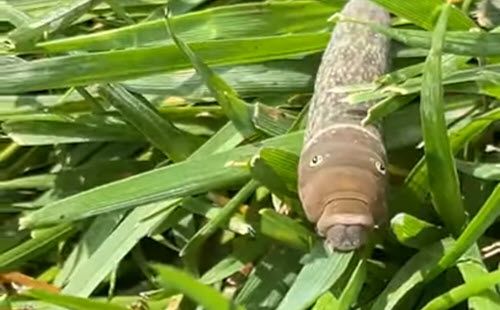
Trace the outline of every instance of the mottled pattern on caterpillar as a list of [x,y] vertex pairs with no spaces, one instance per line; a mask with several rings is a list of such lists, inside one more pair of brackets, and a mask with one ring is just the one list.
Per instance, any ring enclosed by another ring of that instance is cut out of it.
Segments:
[[[372,30],[368,26],[349,22],[339,22],[335,27],[330,40],[323,54],[321,63],[316,76],[314,92],[309,110],[308,121],[305,138],[307,140],[318,131],[332,124],[345,121],[351,122],[363,119],[373,102],[365,102],[358,105],[352,105],[342,101],[345,97],[346,93],[337,93],[330,91],[336,86],[371,82],[382,74],[386,72],[390,64],[389,51],[389,39],[385,36]],[[367,0],[350,0],[342,11],[342,16],[389,25],[391,16],[383,9]]]

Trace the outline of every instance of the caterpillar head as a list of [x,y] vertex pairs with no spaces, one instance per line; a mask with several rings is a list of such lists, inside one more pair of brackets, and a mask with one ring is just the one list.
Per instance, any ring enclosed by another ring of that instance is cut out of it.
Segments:
[[315,224],[318,234],[326,239],[327,245],[333,250],[347,251],[356,249],[365,244],[368,232],[385,219],[385,195],[387,174],[385,166],[386,159],[385,150],[380,139],[372,132],[357,125],[347,126],[332,126],[311,138],[310,142],[305,145],[300,158],[298,176],[299,195],[305,212],[308,219]]

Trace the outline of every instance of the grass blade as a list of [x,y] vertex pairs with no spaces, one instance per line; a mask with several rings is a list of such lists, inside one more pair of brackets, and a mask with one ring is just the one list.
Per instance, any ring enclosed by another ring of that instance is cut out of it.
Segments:
[[421,284],[426,276],[429,274],[436,264],[446,251],[453,244],[453,240],[449,239],[443,239],[422,249],[404,264],[392,278],[385,288],[372,305],[370,309],[373,310],[388,310],[395,309],[398,305],[409,292],[416,289],[421,288]]
[[330,289],[332,285],[336,282],[345,271],[354,255],[353,252],[342,253],[336,252],[330,255],[326,253],[322,243],[320,242],[313,249],[310,256],[298,275],[294,283],[276,310],[282,310],[286,309],[294,310],[305,309],[313,304],[317,298]]
[[242,306],[235,304],[223,296],[216,290],[210,287],[200,283],[186,273],[170,266],[156,264],[154,268],[157,272],[165,286],[176,289],[189,297],[208,310],[220,310],[229,309],[241,310],[246,309]]
[[143,140],[143,137],[135,130],[125,124],[107,122],[106,120],[99,120],[95,119],[99,122],[74,121],[46,120],[29,120],[9,121],[2,123],[2,128],[13,141],[20,145],[33,146],[40,145],[95,142],[110,142],[112,141],[135,142]]
[[[169,225],[173,225],[172,221],[166,225],[166,221],[170,218],[175,219],[175,206],[182,200],[176,199],[162,203],[147,205],[137,208],[130,212],[118,226],[91,256],[87,261],[74,270],[68,285],[64,288],[63,292],[80,296],[89,296],[98,285],[115,267],[117,262],[124,258],[141,239],[148,235],[152,235],[161,224],[166,229]],[[241,142],[241,140],[233,137],[239,137],[238,132],[231,126],[227,126],[222,129],[191,155],[191,159],[202,158],[208,154],[231,149]]]
[[[85,85],[92,83],[113,82],[145,76],[156,73],[164,73],[170,71],[189,68],[191,63],[174,44],[164,46],[141,48],[132,48],[125,50],[63,56],[37,60],[15,65],[6,65],[1,67],[2,73],[0,77],[0,94],[8,94],[21,93],[29,91]],[[300,56],[318,52],[322,50],[328,41],[328,34],[321,33],[317,34],[309,34],[287,35],[211,41],[199,41],[189,44],[193,51],[209,65],[222,65],[251,63]]]
[[74,310],[84,310],[88,309],[105,310],[125,310],[128,308],[116,304],[97,301],[84,298],[77,297],[52,293],[47,292],[39,290],[30,290],[21,294],[36,299],[55,305],[63,307]]
[[[409,0],[402,2],[396,2],[389,0],[372,0],[387,9],[388,11],[408,20],[416,25],[428,30],[431,30],[434,26],[435,12],[438,12],[443,2],[440,0],[427,0],[423,1],[419,0]],[[451,29],[467,30],[475,25],[474,21],[468,17],[465,13],[454,7],[450,8],[449,26]]]
[[135,95],[129,92],[122,86],[118,84],[108,84],[99,86],[99,93],[111,104],[135,127],[146,136],[151,143],[174,161],[180,161],[186,158],[201,144],[191,135],[178,129],[174,124],[167,119],[161,116],[158,112],[146,99],[139,95]]
[[[233,150],[208,156],[204,158],[189,160],[140,174],[115,182],[109,183],[47,205],[41,209],[26,215],[20,220],[23,228],[41,225],[47,225],[63,221],[71,221],[84,218],[106,212],[114,211],[165,199],[200,193],[219,188],[223,188],[249,179],[250,172],[235,163],[247,162],[257,151],[258,147],[254,145],[246,145]],[[281,147],[290,151],[299,152],[303,132],[298,132],[263,141],[262,146]],[[179,173],[184,178],[178,178]]]
[[[180,15],[172,16],[171,21],[176,33],[184,42],[252,37],[256,34],[260,36],[268,36],[286,33],[295,33],[318,32],[324,29],[327,18],[339,8],[342,1],[337,0],[327,4],[322,2],[306,0],[301,0],[290,2],[276,2],[262,3],[256,2],[225,5],[205,9]],[[97,32],[92,34],[75,36],[38,43],[36,48],[48,53],[60,53],[78,50],[97,51],[116,50],[133,47],[142,47],[167,44],[173,44],[172,38],[165,27],[163,18],[150,21],[142,22],[135,25]],[[170,7],[173,11],[177,2],[171,2]]]
[[435,271],[437,273],[451,266],[476,242],[495,221],[498,216],[500,216],[500,185],[497,185],[494,190],[478,212],[473,218],[458,238],[452,249],[444,256],[440,260]]
[[50,33],[63,28],[69,25],[78,18],[100,2],[102,0],[77,0],[66,6],[58,7],[47,16],[43,16],[36,20],[18,28],[11,32],[8,36],[9,39],[14,46],[22,46],[26,44],[32,44],[37,40],[45,33]]
[[316,236],[298,222],[284,215],[281,215],[271,209],[263,209],[258,212],[261,216],[260,221],[260,233],[279,242],[296,249],[304,251],[308,251],[312,249]]
[[454,163],[454,158],[450,146],[444,114],[443,92],[441,82],[441,61],[443,40],[445,35],[448,17],[451,4],[445,3],[443,7],[432,39],[432,46],[429,55],[426,60],[422,82],[422,91],[420,107],[426,162],[428,169],[428,181],[435,208],[450,232],[457,236],[460,232],[465,222],[465,213],[462,202],[457,173]]
[[203,242],[213,234],[218,229],[220,225],[228,221],[231,216],[235,213],[238,207],[255,191],[258,186],[258,182],[251,180],[241,188],[238,192],[223,208],[213,219],[211,219],[200,229],[196,233],[182,249],[179,254],[181,256],[188,255],[189,252],[198,251]]
[[236,297],[235,302],[244,305],[248,310],[271,309],[276,309],[286,292],[297,276],[297,271],[300,267],[299,262],[302,252],[294,249],[279,247],[272,247],[267,254],[261,259]]
[[[179,201],[174,200],[150,204],[137,208],[128,214],[106,239],[100,245],[85,262],[79,264],[73,271],[62,293],[76,296],[85,297],[89,296],[96,288],[103,279],[108,276],[121,260],[137,243],[142,238],[150,233],[156,227],[165,221],[174,214],[176,205]],[[155,213],[155,217],[150,215]]]
[[446,236],[446,231],[440,227],[424,221],[405,213],[399,213],[391,219],[391,230],[399,242],[403,245],[419,249],[424,247],[430,243],[433,243],[438,241]]
[[182,52],[191,62],[193,66],[203,79],[208,88],[219,104],[228,118],[233,122],[235,127],[240,131],[245,138],[249,138],[255,135],[256,131],[252,121],[251,112],[251,107],[245,102],[238,98],[238,94],[218,75],[206,65],[204,61],[193,52],[190,47],[175,35],[171,27],[170,20],[167,16],[166,19],[166,27],[168,32],[175,43]]
[[0,254],[0,271],[6,271],[16,267],[26,261],[44,253],[46,251],[52,247],[56,246],[59,241],[63,240],[76,233],[79,229],[74,225],[57,225],[59,226],[52,227],[42,231],[35,237],[28,240],[18,246]]
[[462,172],[484,180],[493,181],[500,181],[500,164],[492,163],[477,163],[469,162],[461,160],[457,160],[456,163],[458,169]]
[[367,268],[365,259],[361,259],[356,267],[352,273],[352,275],[344,289],[339,299],[339,303],[338,310],[348,310],[352,308],[355,304],[362,287],[365,281],[367,274]]
[[421,310],[440,310],[449,309],[460,303],[465,300],[482,292],[490,288],[496,284],[500,282],[500,270],[498,270],[488,274],[475,279],[454,288],[446,293],[435,298],[426,304]]

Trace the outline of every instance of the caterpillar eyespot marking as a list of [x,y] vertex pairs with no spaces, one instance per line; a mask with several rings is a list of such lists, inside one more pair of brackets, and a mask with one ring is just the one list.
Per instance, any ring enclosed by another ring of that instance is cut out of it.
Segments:
[[375,161],[375,165],[377,169],[381,174],[385,175],[386,171],[386,169],[383,163],[379,161]]
[[314,155],[316,156],[313,156],[309,164],[310,167],[315,167],[319,165],[323,162],[323,156],[319,155]]

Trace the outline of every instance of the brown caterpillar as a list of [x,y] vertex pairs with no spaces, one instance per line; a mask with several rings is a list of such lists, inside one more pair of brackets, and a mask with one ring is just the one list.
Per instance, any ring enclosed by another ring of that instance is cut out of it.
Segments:
[[[363,126],[361,122],[373,102],[352,105],[343,101],[347,94],[330,91],[337,86],[370,82],[388,71],[390,63],[389,57],[390,40],[383,35],[372,30],[366,25],[349,22],[339,22],[335,27],[327,47],[323,54],[316,78],[298,170],[298,185],[299,195],[307,218],[316,225],[317,232],[321,237],[325,237],[327,245],[333,250],[347,251],[359,248],[366,242],[367,234],[386,219],[386,153],[379,124]],[[368,0],[349,0],[340,14],[346,17],[378,23],[388,26],[390,22],[390,13]]]

